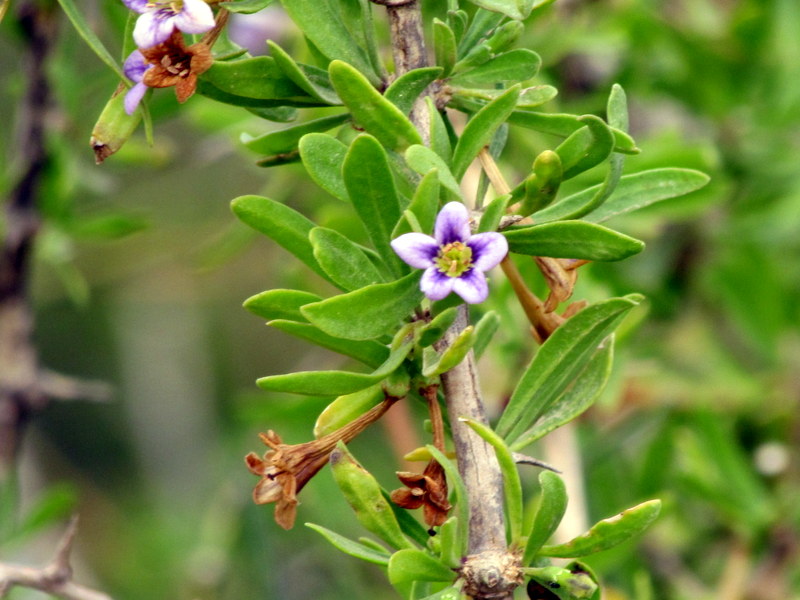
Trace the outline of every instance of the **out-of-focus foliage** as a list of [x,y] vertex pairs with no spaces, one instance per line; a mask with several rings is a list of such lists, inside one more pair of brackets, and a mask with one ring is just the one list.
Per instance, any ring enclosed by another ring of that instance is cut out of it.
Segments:
[[[351,239],[369,239],[346,210],[315,201],[322,192],[290,167],[267,170],[242,167],[235,131],[248,130],[255,138],[276,129],[271,123],[199,97],[184,105],[179,123],[165,123],[178,107],[171,94],[155,94],[149,106],[159,124],[153,149],[137,136],[100,170],[94,164],[87,140],[94,120],[116,82],[63,21],[51,70],[57,95],[44,212],[48,218],[38,249],[34,293],[42,358],[52,368],[110,381],[118,388],[113,404],[53,404],[31,432],[23,466],[25,488],[4,490],[0,502],[0,558],[21,561],[42,555],[33,540],[76,506],[82,513],[80,571],[94,573],[100,587],[123,598],[365,598],[391,595],[380,570],[332,551],[316,533],[297,528],[287,537],[272,522],[271,511],[251,505],[247,492],[253,483],[240,461],[266,422],[290,442],[306,440],[324,400],[286,396],[285,403],[265,401],[252,382],[262,375],[342,366],[338,360],[275,330],[260,330],[239,304],[267,287],[299,287],[309,273],[272,244],[254,238],[229,215],[228,199],[239,194],[259,193],[301,208],[321,225],[350,230]],[[616,228],[648,243],[646,251],[620,264],[590,266],[579,290],[592,299],[641,291],[650,299],[646,319],[617,340],[618,365],[611,388],[578,425],[590,523],[650,497],[666,501],[642,553],[627,544],[588,560],[603,580],[613,583],[608,598],[681,600],[685,598],[790,598],[800,594],[798,437],[800,285],[800,170],[796,166],[800,132],[800,6],[793,0],[557,0],[516,45],[540,51],[544,78],[561,92],[542,107],[551,112],[602,113],[613,82],[625,87],[631,112],[631,131],[643,153],[626,159],[626,174],[668,164],[702,170],[713,177],[709,187],[684,198],[618,218]],[[360,529],[326,468],[302,493],[301,517],[358,537]],[[12,18],[0,24],[0,99],[6,108],[19,103],[22,83]],[[354,443],[354,452],[382,482],[392,482],[395,460],[383,429],[375,428]],[[96,32],[118,58],[127,13],[119,2],[97,2],[91,12]],[[513,153],[503,167],[527,174],[531,162],[553,139],[511,127]],[[510,374],[523,366],[487,356],[485,382],[496,405],[509,390]],[[268,9],[267,34],[298,57],[306,50],[279,9]],[[0,190],[6,192],[14,177],[14,119],[0,119],[3,167]],[[566,192],[603,180],[598,168],[565,183]],[[502,339],[508,356],[519,357],[519,339]],[[429,14],[440,15],[439,1],[429,1]],[[535,490],[535,477],[526,475],[522,484]]]

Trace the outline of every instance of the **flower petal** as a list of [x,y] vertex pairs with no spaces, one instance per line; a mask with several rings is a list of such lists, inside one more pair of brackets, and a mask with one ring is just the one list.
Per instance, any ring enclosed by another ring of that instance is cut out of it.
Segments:
[[454,284],[459,278],[449,277],[434,267],[429,267],[424,273],[420,282],[420,288],[427,297],[432,300],[440,300],[447,296],[453,289]]
[[140,83],[143,79],[144,73],[152,66],[147,63],[142,53],[138,50],[134,50],[126,59],[123,66],[123,70],[126,77],[135,83]]
[[148,4],[148,0],[122,0],[125,5],[130,9],[140,14],[145,12],[149,10]]
[[425,234],[417,233],[406,233],[391,241],[391,246],[401,259],[408,264],[413,267],[422,269],[430,267],[434,264],[433,260],[437,255],[439,250],[439,246],[434,238]]
[[126,94],[124,101],[124,107],[127,114],[132,115],[136,110],[143,97],[147,90],[147,87],[144,83],[140,82],[134,85]]
[[209,5],[202,0],[183,0],[183,8],[180,13],[175,16],[175,25],[181,32],[195,34],[204,33],[212,29],[215,25],[215,21],[213,13]]
[[437,242],[442,245],[457,241],[466,242],[470,236],[469,219],[469,213],[466,207],[459,202],[450,202],[444,206],[437,216],[435,226],[435,237]]
[[133,37],[137,46],[141,48],[148,48],[164,42],[169,38],[175,27],[175,16],[168,11],[161,9],[147,11],[138,18],[133,33]]
[[472,268],[457,278],[453,278],[454,282],[452,288],[464,301],[471,304],[475,304],[483,302],[488,297],[488,285],[485,277],[482,271],[476,268]]
[[495,232],[487,232],[474,235],[467,241],[467,246],[471,247],[473,266],[481,271],[486,271],[494,267],[501,262],[508,252],[508,244],[506,238],[502,234]]

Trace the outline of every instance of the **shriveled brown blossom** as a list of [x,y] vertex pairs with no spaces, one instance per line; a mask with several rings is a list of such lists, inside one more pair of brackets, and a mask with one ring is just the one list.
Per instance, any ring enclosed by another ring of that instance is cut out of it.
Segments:
[[183,103],[195,93],[198,76],[208,70],[214,62],[209,45],[202,41],[186,47],[182,34],[176,29],[166,41],[153,47],[140,49],[145,61],[153,66],[146,71],[143,78],[143,83],[149,87],[158,88],[175,87],[176,95],[179,102]]
[[448,490],[445,475],[442,467],[436,460],[431,459],[422,474],[410,472],[398,472],[397,476],[406,487],[400,488],[391,492],[391,500],[400,507],[413,510],[422,507],[424,521],[429,527],[440,526],[446,521],[451,505],[448,500]]

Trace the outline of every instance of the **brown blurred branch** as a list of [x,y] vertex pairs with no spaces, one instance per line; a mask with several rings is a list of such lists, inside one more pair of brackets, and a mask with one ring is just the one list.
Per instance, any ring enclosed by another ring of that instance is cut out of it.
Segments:
[[40,568],[17,566],[0,563],[0,598],[4,597],[16,586],[25,587],[38,590],[66,600],[111,600],[111,597],[105,594],[77,584],[72,581],[72,568],[70,564],[70,556],[77,530],[78,517],[73,517],[70,522],[66,531],[59,544],[52,560],[47,566]]

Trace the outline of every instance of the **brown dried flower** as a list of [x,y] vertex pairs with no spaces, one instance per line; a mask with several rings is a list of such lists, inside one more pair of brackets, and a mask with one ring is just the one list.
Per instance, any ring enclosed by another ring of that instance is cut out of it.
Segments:
[[451,506],[448,500],[448,490],[444,470],[436,460],[431,459],[422,474],[410,472],[398,472],[397,476],[406,487],[397,489],[391,492],[391,500],[397,505],[407,509],[415,509],[423,507],[423,517],[425,522],[429,527],[440,526],[446,521]]
[[143,82],[146,86],[156,88],[175,87],[177,100],[182,103],[192,96],[196,89],[198,76],[208,70],[214,62],[209,45],[202,41],[187,47],[181,33],[176,29],[166,41],[153,47],[140,49],[141,53],[148,64],[153,65],[144,73]]

